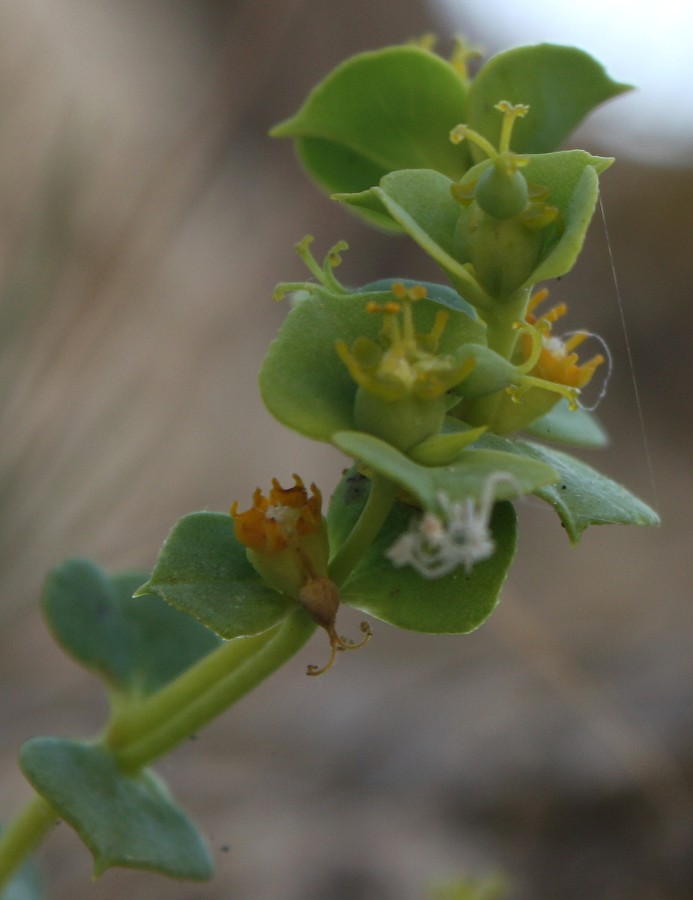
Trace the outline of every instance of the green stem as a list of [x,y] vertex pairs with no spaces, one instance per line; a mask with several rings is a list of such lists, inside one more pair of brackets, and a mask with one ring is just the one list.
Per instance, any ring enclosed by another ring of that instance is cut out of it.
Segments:
[[369,495],[365,506],[356,524],[331,561],[328,568],[329,577],[339,586],[343,583],[375,539],[391,510],[399,488],[394,482],[374,472],[371,478]]
[[125,771],[136,771],[168,752],[213,719],[288,661],[308,640],[317,626],[300,607],[288,616],[280,625],[261,635],[235,640],[223,645],[173,682],[133,710],[116,717],[107,731],[104,741]]
[[[532,289],[529,287],[521,290],[503,302],[499,302],[484,315],[487,326],[487,346],[506,359],[512,361],[520,331],[513,327],[515,323],[524,321]],[[497,392],[469,403],[467,417],[471,424],[486,424],[492,428],[498,407],[502,397],[502,392]]]
[[8,826],[4,828],[0,836],[0,892],[16,871],[55,825],[59,818],[51,807],[40,796],[35,796]]
[[511,361],[519,335],[518,330],[514,327],[515,323],[524,321],[532,289],[530,286],[519,291],[501,302],[496,303],[492,310],[488,311],[484,317],[487,325],[487,341],[489,348],[505,358]]

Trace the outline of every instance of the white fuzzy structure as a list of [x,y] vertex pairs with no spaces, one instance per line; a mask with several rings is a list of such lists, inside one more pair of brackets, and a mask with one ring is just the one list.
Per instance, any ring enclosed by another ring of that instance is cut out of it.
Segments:
[[495,488],[502,481],[517,483],[513,476],[505,472],[495,472],[486,480],[479,503],[469,497],[459,501],[452,501],[446,493],[441,491],[437,498],[443,516],[427,511],[420,520],[413,520],[410,526],[386,552],[388,559],[397,567],[409,565],[425,578],[434,579],[449,574],[462,564],[468,574],[476,562],[489,558],[496,550],[489,526],[495,500]]

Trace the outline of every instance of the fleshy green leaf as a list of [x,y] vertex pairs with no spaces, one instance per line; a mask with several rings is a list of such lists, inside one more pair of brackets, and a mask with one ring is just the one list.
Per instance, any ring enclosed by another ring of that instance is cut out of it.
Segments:
[[[433,168],[457,178],[461,176],[468,164],[467,150],[453,146],[449,140],[449,130],[466,117],[466,85],[452,66],[434,54],[415,46],[401,46],[357,55],[340,65],[313,90],[297,114],[273,129],[273,136],[294,138],[300,159],[311,176],[329,192],[358,192],[377,184],[382,176],[393,170],[408,168]],[[387,218],[375,215],[375,219],[387,227]]]
[[249,562],[244,547],[235,539],[231,517],[222,513],[198,512],[183,517],[174,527],[161,550],[150,579],[137,593],[156,593],[172,606],[199,621],[225,639],[254,635],[267,630],[284,618],[293,607],[292,602],[267,586]]
[[433,435],[408,450],[408,456],[417,463],[428,466],[436,466],[447,465],[453,462],[465,448],[475,442],[485,432],[485,426],[477,428],[466,428]]
[[469,91],[467,124],[481,133],[497,147],[503,118],[493,106],[501,100],[530,105],[530,113],[516,123],[512,135],[512,149],[518,153],[543,153],[555,150],[592,109],[607,100],[629,90],[631,86],[613,81],[606,73],[603,66],[582,50],[572,47],[548,44],[512,48],[495,56],[484,64],[473,81]]
[[659,525],[660,519],[656,512],[624,487],[598,472],[580,460],[554,449],[523,441],[514,441],[516,448],[530,458],[550,465],[559,473],[560,479],[557,483],[541,487],[534,492],[555,508],[571,541],[576,543],[585,529],[590,525],[612,524]]
[[122,692],[140,695],[155,691],[212,650],[220,641],[214,634],[190,618],[171,608],[159,598],[150,596],[135,600],[132,594],[145,578],[139,574],[110,575],[88,560],[74,559],[61,564],[50,574],[44,590],[43,611],[49,626],[59,644],[74,659],[101,677],[113,688]]
[[571,410],[567,400],[561,400],[551,411],[534,422],[524,430],[531,435],[548,440],[577,446],[598,448],[608,445],[608,436],[596,418],[589,412],[583,409]]
[[[310,438],[329,442],[335,431],[354,429],[353,411],[356,385],[336,351],[336,341],[341,338],[350,346],[360,335],[376,340],[382,327],[381,317],[365,312],[368,299],[390,299],[390,293],[368,293],[334,294],[318,288],[292,308],[269,349],[260,371],[260,388],[263,399],[269,411],[283,424]],[[445,304],[451,314],[440,341],[440,353],[446,353],[469,341],[481,344],[485,343],[485,326],[463,312],[457,312]],[[440,304],[433,299],[417,301],[414,313],[416,328],[423,332],[431,329]]]
[[[461,207],[451,194],[452,181],[438,172],[418,169],[392,172],[381,180],[380,185],[360,194],[338,195],[338,199],[352,206],[381,210],[386,213],[426,252],[443,268],[455,287],[469,302],[482,308],[491,302],[470,270],[468,260],[460,255],[456,234]],[[580,150],[530,156],[523,171],[529,181],[548,189],[550,203],[559,209],[561,225],[560,235],[544,248],[538,265],[527,279],[527,285],[563,275],[571,269],[578,256],[598,198],[598,175],[613,163],[612,158],[597,157]]]
[[455,230],[460,214],[460,206],[451,194],[452,179],[443,174],[432,170],[418,169],[393,172],[381,179],[379,186],[358,194],[338,194],[335,198],[353,207],[364,209],[378,209],[385,213],[443,268],[458,291],[468,300],[476,305],[478,296],[485,297],[475,278],[471,275],[466,266],[457,260],[454,238]]
[[534,493],[552,505],[556,510],[572,543],[577,543],[582,533],[591,524],[610,524],[659,525],[660,519],[656,512],[625,488],[581,461],[556,449],[520,440],[514,440],[487,433],[480,437],[477,444],[482,447],[521,456],[550,465],[559,476],[557,482],[537,488]]
[[95,877],[114,866],[150,870],[178,879],[201,881],[212,877],[212,863],[207,846],[185,813],[175,805],[162,781],[147,769],[137,776],[126,776],[119,769],[112,755],[97,745],[57,738],[37,738],[25,743],[20,752],[20,763],[27,778],[38,792],[76,831],[93,855]]
[[438,493],[444,491],[452,502],[470,497],[480,501],[486,483],[491,475],[501,471],[509,474],[513,481],[499,481],[494,494],[496,500],[510,499],[523,494],[535,492],[539,487],[556,481],[558,476],[552,465],[504,451],[471,448],[462,451],[454,462],[449,465],[433,467],[419,464],[380,439],[360,432],[339,432],[333,436],[333,442],[346,453],[390,479],[415,496],[424,509],[438,511]]
[[385,555],[386,551],[409,526],[411,519],[418,514],[410,507],[398,502],[369,551],[339,592],[343,602],[394,626],[427,633],[467,633],[479,627],[497,605],[501,589],[514,555],[516,544],[516,518],[512,503],[497,503],[490,528],[496,545],[495,553],[489,559],[476,563],[468,574],[462,567],[447,575],[434,580],[425,579],[409,567],[394,568]]
[[[598,172],[589,164],[585,164],[569,201],[563,208],[557,203],[562,214],[563,230],[557,241],[544,252],[538,265],[525,282],[527,287],[539,282],[562,276],[571,270],[581,252],[585,237],[595,209],[599,194]],[[570,151],[570,153],[582,153],[582,151]]]

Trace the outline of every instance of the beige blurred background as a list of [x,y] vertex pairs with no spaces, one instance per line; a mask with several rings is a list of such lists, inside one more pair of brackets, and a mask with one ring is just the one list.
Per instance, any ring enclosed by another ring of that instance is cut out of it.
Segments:
[[[269,126],[295,110],[312,84],[349,53],[451,28],[438,9],[414,0],[245,0],[6,0],[0,3],[0,476],[2,593],[0,603],[0,816],[9,816],[28,794],[14,761],[20,743],[35,734],[90,735],[101,725],[104,708],[97,685],[52,647],[36,603],[46,571],[67,555],[88,555],[109,568],[148,568],[170,526],[185,512],[247,502],[254,487],[296,471],[330,491],[344,462],[334,451],[287,434],[265,413],[256,391],[256,369],[286,310],[270,300],[275,282],[303,276],[291,245],[310,231],[321,251],[342,237],[352,245],[340,275],[354,285],[383,275],[430,277],[435,270],[409,243],[373,233],[317,192],[298,169],[290,147],[267,139]],[[404,634],[377,622],[370,647],[345,659],[325,678],[306,679],[305,662],[321,662],[326,649],[318,637],[297,660],[159,767],[213,845],[218,874],[209,885],[177,884],[145,873],[111,872],[92,884],[89,855],[64,825],[49,838],[42,855],[55,898],[210,900],[421,900],[435,881],[502,870],[521,900],[682,900],[693,896],[691,568],[691,324],[693,156],[685,153],[663,168],[623,157],[603,179],[604,204],[640,400],[638,407],[603,222],[595,218],[584,259],[551,294],[572,304],[571,327],[585,326],[605,336],[617,363],[600,415],[614,437],[610,449],[586,457],[660,508],[662,529],[594,528],[571,550],[552,512],[532,502],[522,504],[520,553],[498,611],[485,627],[468,638]],[[495,51],[492,26],[469,21],[470,36]],[[592,151],[610,153],[608,133],[580,135]],[[346,610],[343,631],[359,619]]]

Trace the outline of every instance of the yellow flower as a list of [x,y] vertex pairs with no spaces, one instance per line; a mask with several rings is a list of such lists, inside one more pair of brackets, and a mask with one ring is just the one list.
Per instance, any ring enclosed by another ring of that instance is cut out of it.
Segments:
[[463,380],[471,371],[474,363],[467,359],[461,362],[450,355],[437,355],[438,346],[450,314],[444,310],[437,311],[430,333],[417,333],[413,318],[413,304],[427,297],[426,287],[418,284],[408,288],[403,283],[394,283],[390,289],[394,299],[383,303],[369,302],[366,306],[367,313],[384,315],[379,342],[363,337],[356,340],[351,349],[341,340],[337,342],[336,349],[354,381],[361,387],[384,400],[392,402],[412,396],[426,400],[436,399]]
[[579,390],[589,383],[598,367],[606,361],[602,354],[598,354],[581,364],[575,349],[590,336],[588,332],[578,331],[565,340],[552,335],[552,325],[567,313],[568,307],[564,302],[556,305],[540,316],[535,315],[535,310],[548,296],[548,290],[544,289],[537,292],[531,299],[526,316],[526,322],[519,342],[525,365],[532,363],[528,375],[556,384]]

